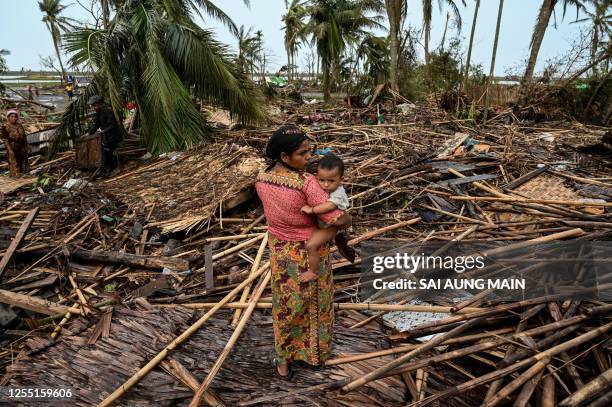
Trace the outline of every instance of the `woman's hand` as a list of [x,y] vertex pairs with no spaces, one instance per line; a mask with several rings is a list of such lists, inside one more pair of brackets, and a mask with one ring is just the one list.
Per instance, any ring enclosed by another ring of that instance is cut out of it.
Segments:
[[306,214],[310,215],[314,214],[314,212],[313,208],[307,205],[306,205],[301,208],[301,212],[302,212]]
[[344,228],[349,227],[352,223],[352,216],[345,212],[344,214],[339,217],[333,225],[339,228]]

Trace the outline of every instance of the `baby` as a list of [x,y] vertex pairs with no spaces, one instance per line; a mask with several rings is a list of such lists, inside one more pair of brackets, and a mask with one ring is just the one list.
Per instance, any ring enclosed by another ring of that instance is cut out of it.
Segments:
[[[303,213],[318,215],[327,213],[337,209],[345,211],[349,208],[349,201],[345,190],[341,184],[344,173],[344,163],[338,156],[331,154],[327,154],[320,160],[318,164],[316,177],[323,190],[329,194],[329,200],[314,207],[306,206],[301,208]],[[300,281],[305,282],[310,281],[317,278],[320,262],[320,257],[319,250],[321,246],[335,238],[337,246],[341,254],[352,262],[355,256],[354,250],[348,247],[346,237],[343,233],[337,234],[338,228],[319,221],[319,227],[312,235],[306,244],[308,255],[309,271],[300,275]]]

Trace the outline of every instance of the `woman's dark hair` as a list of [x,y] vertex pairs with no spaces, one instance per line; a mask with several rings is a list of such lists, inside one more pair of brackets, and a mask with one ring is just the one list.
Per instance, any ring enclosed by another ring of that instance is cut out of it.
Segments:
[[292,125],[285,125],[276,130],[269,140],[265,152],[267,158],[273,162],[270,167],[274,165],[274,163],[279,162],[282,153],[289,155],[296,151],[303,142],[309,139],[307,135],[300,129],[296,126]]
[[331,170],[336,168],[339,170],[340,176],[344,176],[344,164],[341,158],[333,154],[326,154],[319,160],[318,164],[318,168],[322,168],[324,169]]

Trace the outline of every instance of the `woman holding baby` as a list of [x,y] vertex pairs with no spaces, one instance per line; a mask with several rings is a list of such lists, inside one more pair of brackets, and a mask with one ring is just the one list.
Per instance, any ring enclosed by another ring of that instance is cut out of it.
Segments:
[[[339,203],[330,204],[330,195],[314,176],[304,171],[311,157],[312,146],[306,134],[295,126],[282,126],[271,136],[266,149],[266,157],[273,162],[266,171],[258,175],[256,188],[263,205],[268,227],[272,275],[272,311],[275,339],[275,365],[277,374],[284,379],[292,376],[291,362],[300,361],[312,366],[320,366],[330,357],[333,328],[333,305],[334,289],[330,258],[330,242],[337,231],[350,225],[351,217],[344,212],[347,208]],[[333,174],[333,168],[327,168],[326,180],[321,184],[329,186],[337,177],[339,182],[342,174]],[[336,196],[334,202],[344,201]]]

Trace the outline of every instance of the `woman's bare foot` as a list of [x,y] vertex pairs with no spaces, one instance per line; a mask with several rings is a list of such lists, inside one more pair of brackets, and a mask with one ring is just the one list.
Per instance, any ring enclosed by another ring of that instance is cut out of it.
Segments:
[[277,362],[276,365],[277,370],[279,375],[282,376],[288,376],[289,374],[289,367],[288,363],[284,362],[286,363],[281,364]]
[[307,271],[307,272],[300,274],[299,277],[300,282],[308,282],[313,280],[317,278],[317,274],[311,271]]

